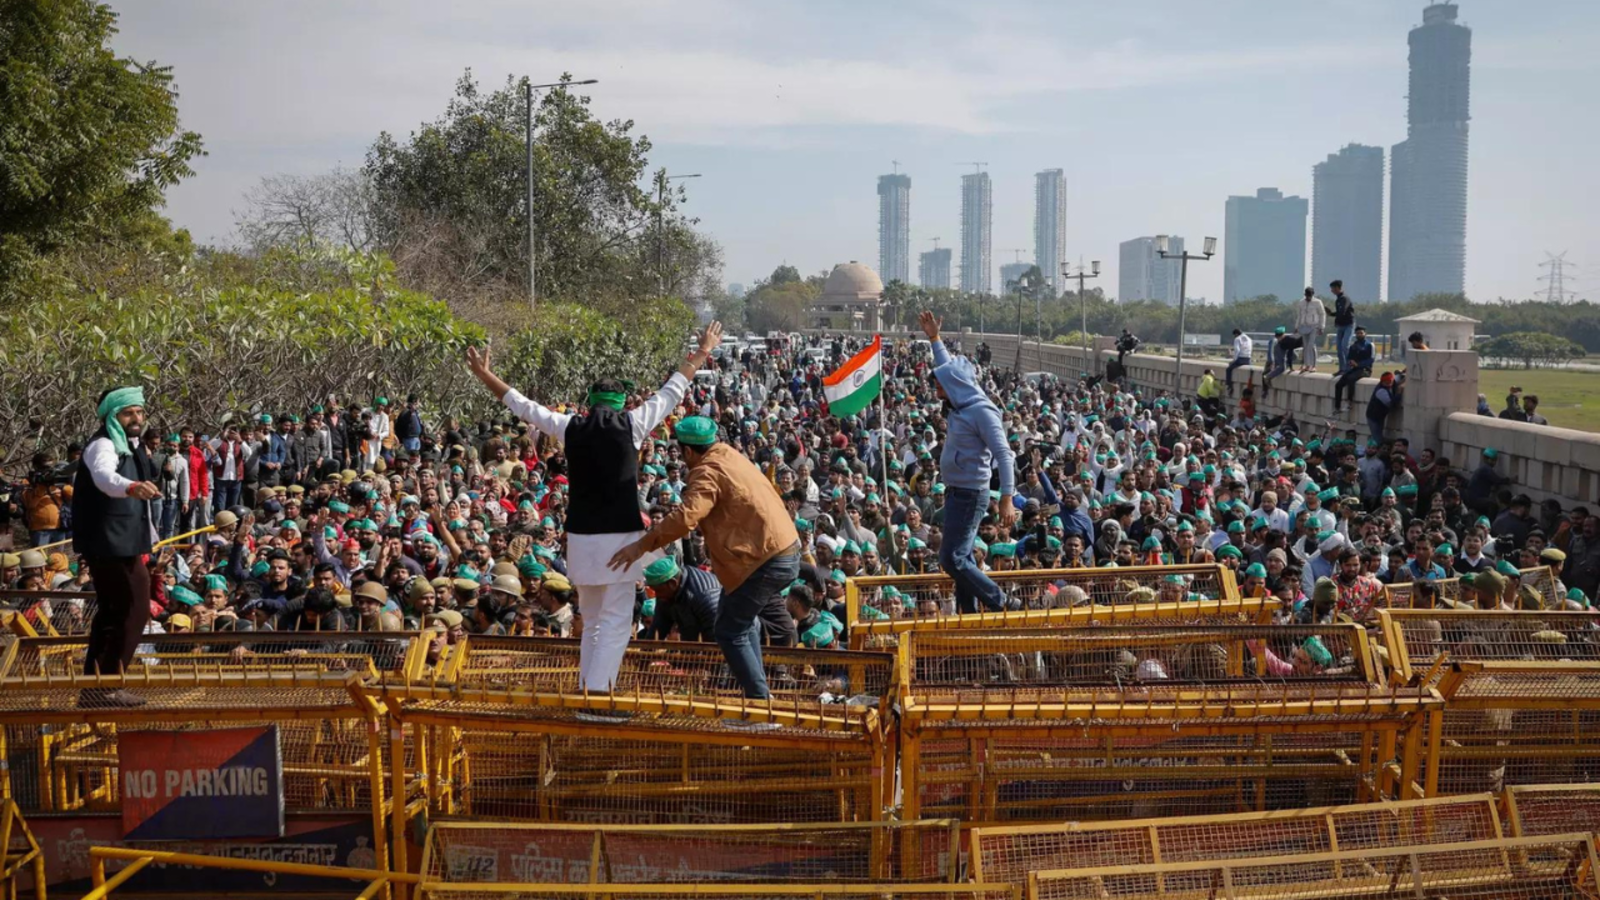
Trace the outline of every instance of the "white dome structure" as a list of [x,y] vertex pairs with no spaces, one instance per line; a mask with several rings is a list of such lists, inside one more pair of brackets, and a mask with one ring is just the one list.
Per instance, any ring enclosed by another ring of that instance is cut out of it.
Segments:
[[810,308],[810,317],[812,328],[874,331],[880,329],[880,312],[883,284],[878,274],[868,266],[854,260],[836,265],[825,281],[822,293]]

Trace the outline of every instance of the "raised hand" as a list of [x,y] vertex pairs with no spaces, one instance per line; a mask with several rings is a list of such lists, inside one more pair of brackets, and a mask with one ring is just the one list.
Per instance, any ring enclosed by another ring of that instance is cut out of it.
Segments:
[[942,319],[935,316],[931,310],[925,310],[919,313],[918,322],[922,330],[930,341],[939,339],[940,329],[942,325]]
[[707,326],[699,337],[699,349],[701,353],[708,354],[722,343],[723,327],[720,321],[713,320]]
[[487,343],[481,348],[468,346],[466,350],[466,360],[469,370],[476,376],[481,378],[491,373],[491,346]]

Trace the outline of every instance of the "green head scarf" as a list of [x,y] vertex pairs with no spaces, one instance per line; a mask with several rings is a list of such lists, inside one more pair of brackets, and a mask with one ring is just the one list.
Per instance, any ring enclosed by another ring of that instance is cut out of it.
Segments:
[[103,421],[108,435],[118,456],[129,456],[131,452],[125,431],[116,417],[118,413],[130,407],[146,405],[142,388],[136,386],[113,389],[101,400],[97,409],[97,416]]

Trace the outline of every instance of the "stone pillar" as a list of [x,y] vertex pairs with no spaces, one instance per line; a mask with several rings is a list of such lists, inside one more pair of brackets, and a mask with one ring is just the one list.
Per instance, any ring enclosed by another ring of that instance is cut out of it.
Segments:
[[1475,411],[1478,388],[1478,356],[1474,351],[1460,350],[1413,351],[1408,352],[1407,378],[1400,413],[1390,418],[1389,427],[1409,439],[1414,453],[1424,447],[1439,448],[1442,444],[1440,420],[1453,413]]

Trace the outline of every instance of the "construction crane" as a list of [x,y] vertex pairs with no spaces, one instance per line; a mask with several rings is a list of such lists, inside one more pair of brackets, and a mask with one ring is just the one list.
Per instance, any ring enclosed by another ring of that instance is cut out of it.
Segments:
[[939,249],[939,241],[943,238],[939,237],[934,237],[930,239],[933,243],[935,250]]
[[988,165],[988,162],[961,162],[956,165],[971,165],[975,167],[974,170],[975,174],[981,172],[981,167]]

